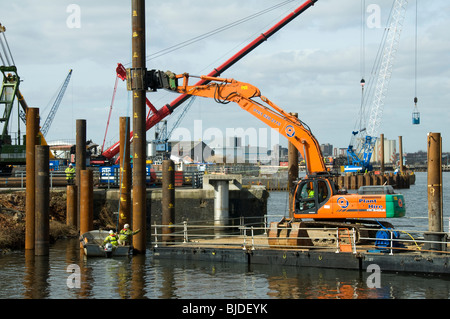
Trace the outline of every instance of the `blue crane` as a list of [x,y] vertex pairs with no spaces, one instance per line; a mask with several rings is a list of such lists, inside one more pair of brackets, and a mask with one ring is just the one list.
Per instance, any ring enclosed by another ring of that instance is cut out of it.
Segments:
[[[362,107],[357,129],[352,132],[352,136],[350,144],[347,150],[348,165],[344,167],[346,172],[364,170],[371,171],[372,169],[370,162],[378,135],[378,129],[381,123],[384,103],[389,85],[396,53],[398,48],[399,40],[406,11],[407,0],[394,0],[389,20],[380,46],[379,55],[375,62],[374,70],[376,70],[376,84],[371,106],[368,114]],[[363,79],[361,83],[363,90],[364,97],[364,86],[365,82]],[[368,118],[367,123],[363,123],[364,118]],[[364,103],[368,100],[364,98]]]

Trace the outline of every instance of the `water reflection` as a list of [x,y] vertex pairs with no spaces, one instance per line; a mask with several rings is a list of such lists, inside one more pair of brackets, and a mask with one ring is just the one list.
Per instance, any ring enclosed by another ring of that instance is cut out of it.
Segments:
[[369,289],[366,282],[366,276],[362,272],[330,269],[301,268],[289,267],[279,269],[269,266],[255,266],[255,273],[268,274],[268,286],[270,290],[268,294],[271,298],[282,299],[358,299],[385,298],[391,298],[381,289]]
[[[222,263],[192,262],[153,259],[150,250],[146,256],[140,255],[130,258],[86,258],[74,241],[65,240],[51,247],[50,256],[36,256],[31,252],[14,253],[0,257],[0,275],[2,282],[1,298],[50,298],[107,298],[128,299],[151,298],[157,299],[186,298],[193,299],[197,298],[254,299],[272,298],[277,299],[370,299],[449,298],[450,282],[448,277],[422,276],[381,273],[381,288],[368,288],[367,279],[370,273],[332,269],[299,268],[293,267]],[[80,288],[70,288],[67,284],[67,280],[71,273],[67,272],[67,267],[72,264],[80,266]]]
[[[162,299],[182,298],[189,299],[203,298],[246,299],[295,299],[299,298],[306,299],[407,299],[422,298],[433,299],[450,297],[450,277],[381,273],[381,288],[368,288],[367,279],[370,273],[344,270],[286,267],[280,266],[198,262],[185,262],[178,260],[162,260],[154,259],[150,250],[144,255],[139,255],[132,258],[87,258],[80,249],[78,240],[60,240],[51,246],[49,256],[35,256],[33,251],[17,251],[0,256],[0,278],[2,282],[0,298],[49,299],[59,298],[86,299],[96,298],[137,299],[143,298]],[[405,196],[416,197],[421,201],[416,205],[410,205],[407,213],[413,216],[423,216],[426,206],[426,175],[417,174],[416,185],[409,190],[404,190]],[[271,193],[269,212],[279,213],[287,197],[285,193]],[[79,265],[80,288],[71,288],[66,284],[71,273],[67,271],[68,265]],[[449,215],[447,209],[443,215]],[[450,178],[450,173],[443,177]]]
[[[162,299],[182,298],[187,299],[207,298],[240,299],[298,299],[376,299],[449,298],[450,284],[449,277],[423,276],[381,273],[381,288],[369,288],[367,284],[369,273],[348,270],[304,268],[280,266],[200,262],[186,262],[178,260],[165,260],[153,259],[150,249],[146,255],[140,255],[129,258],[86,258],[76,240],[62,240],[51,246],[49,256],[34,256],[33,252],[17,252],[0,256],[0,276],[2,283],[0,298],[50,299],[59,298],[86,299],[94,298],[137,299],[143,298]],[[72,273],[67,271],[68,265],[79,265],[80,288],[70,288],[66,281]]]
[[361,272],[350,270],[303,268],[288,267],[284,268],[267,266],[254,266],[254,271],[255,275],[261,275],[266,274],[269,288],[268,297],[279,299],[294,299],[298,298],[307,299],[414,299],[418,298],[435,299],[448,299],[450,296],[450,277],[446,276],[437,276],[391,273],[381,273],[380,280],[380,288],[369,288],[367,281],[371,273]]
[[96,298],[111,298],[132,299],[144,298],[146,294],[145,289],[145,268],[146,256],[139,255],[132,258],[127,257],[106,259],[107,258],[88,258],[81,256],[80,261],[81,283],[81,288],[80,297],[87,298],[91,297]]
[[41,299],[48,298],[49,292],[49,288],[48,281],[50,269],[49,256],[35,256],[34,250],[26,250],[25,253],[25,268],[24,272],[25,274],[23,283],[24,291],[24,298]]

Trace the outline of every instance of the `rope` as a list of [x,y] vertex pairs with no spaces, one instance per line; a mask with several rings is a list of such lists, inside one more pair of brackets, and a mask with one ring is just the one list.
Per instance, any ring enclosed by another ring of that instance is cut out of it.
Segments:
[[400,232],[402,232],[408,235],[409,235],[409,237],[413,240],[415,244],[419,251],[420,249],[421,251],[421,247],[419,247],[415,239],[412,235],[405,231],[400,230]]

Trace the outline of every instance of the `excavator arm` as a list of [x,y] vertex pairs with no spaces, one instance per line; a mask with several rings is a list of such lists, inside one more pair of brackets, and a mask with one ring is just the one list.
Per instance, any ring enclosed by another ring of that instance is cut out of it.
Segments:
[[[243,109],[270,127],[276,130],[290,141],[297,149],[305,160],[308,174],[315,174],[326,173],[327,171],[318,142],[307,125],[297,118],[289,114],[272,102],[266,97],[261,95],[260,89],[250,84],[230,79],[207,76],[199,76],[202,81],[208,81],[208,84],[202,85],[189,85],[189,74],[184,74],[176,75],[170,72],[163,73],[160,71],[156,71],[158,75],[153,83],[158,82],[158,86],[169,90],[184,94],[210,98],[214,98],[216,102],[223,103],[235,102]],[[178,79],[183,79],[182,85],[178,85]],[[260,101],[255,100],[259,98]]]

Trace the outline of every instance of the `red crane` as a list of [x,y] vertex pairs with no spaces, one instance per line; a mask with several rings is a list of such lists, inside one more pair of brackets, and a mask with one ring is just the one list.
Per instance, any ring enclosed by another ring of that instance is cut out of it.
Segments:
[[[259,36],[229,59],[221,65],[209,73],[208,76],[212,77],[216,77],[229,68],[278,31],[305,11],[316,3],[319,0],[307,0],[284,18],[267,31]],[[152,112],[152,115],[147,117],[146,124],[146,130],[148,130],[172,113],[174,109],[191,97],[190,95],[183,94],[170,103],[165,105],[158,110],[147,100],[147,104]],[[101,154],[106,158],[111,159],[120,152],[120,142],[117,142]],[[117,74],[122,80],[126,80],[126,71],[122,64],[119,63],[116,69]],[[194,85],[204,85],[210,82],[207,80],[200,80]],[[130,140],[132,140],[133,132],[130,132]]]

